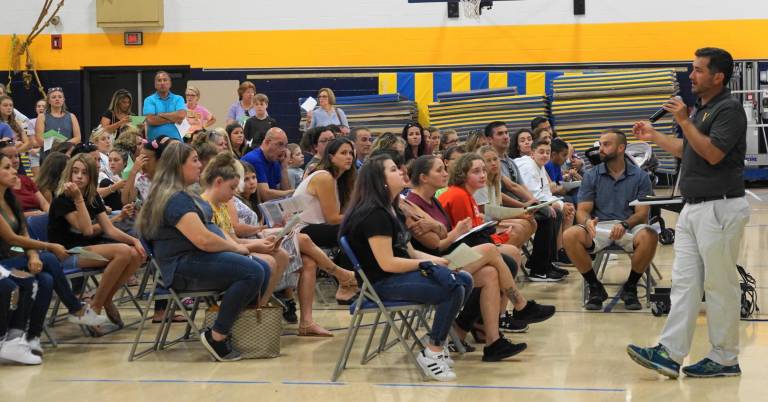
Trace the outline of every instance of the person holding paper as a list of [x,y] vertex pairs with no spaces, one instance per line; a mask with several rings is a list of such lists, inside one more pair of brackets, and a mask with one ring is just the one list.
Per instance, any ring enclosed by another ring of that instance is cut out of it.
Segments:
[[[523,181],[528,189],[538,201],[542,202],[555,201],[552,205],[552,209],[555,214],[556,246],[560,265],[571,265],[562,246],[562,233],[572,225],[575,212],[575,208],[573,204],[564,202],[552,194],[550,186],[551,182],[544,166],[549,161],[551,149],[549,140],[545,139],[532,143],[532,156],[523,156],[515,161],[519,169]],[[535,280],[544,281],[550,281],[550,277],[543,278],[537,276]]]
[[256,108],[254,103],[254,99],[256,92],[256,87],[251,81],[244,81],[239,86],[237,92],[238,96],[238,100],[232,103],[228,110],[226,124],[231,124],[236,122],[244,125],[246,120],[250,117],[256,115]]
[[47,95],[47,107],[45,113],[38,116],[35,128],[35,137],[37,145],[43,146],[44,142],[44,134],[56,134],[62,136],[65,140],[76,144],[81,142],[81,136],[80,127],[77,118],[74,114],[67,111],[65,101],[64,93],[61,87],[48,88]]
[[603,162],[585,173],[578,195],[579,202],[575,221],[579,224],[567,230],[564,235],[564,245],[569,256],[589,286],[587,302],[584,307],[588,310],[600,310],[608,295],[592,268],[592,260],[589,254],[595,253],[611,245],[617,245],[632,253],[630,274],[621,291],[621,297],[627,310],[638,310],[642,308],[637,296],[637,283],[647,269],[655,254],[658,237],[654,229],[647,225],[650,209],[649,205],[629,206],[630,202],[651,194],[652,186],[648,175],[635,165],[626,161],[625,152],[627,141],[624,133],[616,129],[610,129],[603,132],[600,138],[600,157]]
[[154,85],[156,92],[144,99],[142,111],[146,117],[147,129],[147,140],[151,141],[162,135],[181,141],[184,133],[180,133],[176,125],[182,123],[186,118],[186,105],[182,97],[171,92],[171,79],[169,74],[164,71],[159,71],[155,73],[154,81]]
[[123,89],[119,89],[113,94],[108,108],[102,115],[100,121],[101,128],[107,132],[114,135],[115,140],[133,123],[131,119],[133,103],[133,97],[129,90]]
[[[456,240],[471,229],[472,218],[466,217],[452,226],[450,218],[435,197],[436,190],[447,184],[449,176],[442,161],[437,157],[429,155],[418,158],[411,164],[410,175],[412,190],[400,205],[405,217],[406,226],[414,235],[415,247],[431,254],[439,255],[444,254],[455,246]],[[505,312],[499,316],[490,317],[484,312],[484,323],[493,318],[495,332],[500,328],[510,332],[521,332],[527,330],[527,324],[544,321],[552,316],[555,312],[554,306],[539,305],[533,300],[528,301],[518,290],[512,272],[501,251],[491,242],[468,242],[482,257],[473,264],[463,268],[475,275],[477,269],[486,265],[495,268],[498,283],[504,295],[503,299],[493,298],[501,303],[500,308],[495,310]],[[465,325],[458,324],[464,334],[473,328],[474,321],[479,317],[475,314],[472,320],[461,320]],[[506,311],[508,297],[512,302],[515,310],[511,314]],[[430,221],[436,222],[444,232],[431,228]],[[480,299],[470,299],[470,302],[479,303]],[[486,327],[485,334],[492,333]]]
[[[502,193],[510,197],[506,205],[510,207],[523,208],[540,203],[525,185],[520,171],[512,157],[518,149],[515,145],[528,143],[528,139],[523,138],[525,129],[520,130],[511,138],[506,123],[499,121],[495,121],[486,125],[484,133],[489,140],[490,145],[494,147],[499,158],[502,184]],[[568,275],[568,271],[552,263],[557,257],[557,211],[548,207],[539,210],[533,215],[536,222],[536,232],[533,238],[533,246],[531,258],[527,261],[526,265],[530,270],[530,276],[534,276],[540,279],[559,280]]]
[[307,129],[323,126],[334,125],[342,127],[342,131],[346,131],[345,135],[348,133],[349,125],[346,114],[342,109],[335,106],[336,102],[336,98],[334,92],[329,88],[321,88],[317,95],[318,107],[312,111],[307,112]]
[[[66,165],[54,199],[50,207],[47,231],[51,242],[61,244],[67,249],[82,247],[88,251],[102,256],[106,261],[87,259],[72,255],[64,262],[81,268],[104,269],[99,285],[90,305],[98,315],[104,310],[110,321],[119,326],[123,325],[118,308],[111,299],[120,288],[136,271],[144,260],[145,254],[143,247],[137,239],[116,228],[109,219],[103,202],[97,191],[98,168],[94,159],[86,154],[79,154],[72,157]],[[113,242],[105,243],[104,238],[109,238]]]
[[[360,177],[355,184],[354,198],[350,202],[349,213],[341,224],[340,235],[345,236],[361,264],[361,268],[379,296],[386,300],[398,300],[435,305],[435,313],[426,347],[417,354],[417,361],[426,376],[439,381],[451,381],[457,378],[451,367],[445,343],[453,322],[472,287],[472,277],[466,272],[454,272],[445,266],[449,262],[443,258],[416,251],[409,243],[410,236],[397,216],[398,210],[397,203],[405,186],[403,175],[389,155],[383,154],[370,157],[360,170]],[[510,344],[502,346],[503,341],[496,341],[511,355],[521,352],[525,347],[514,347]],[[438,281],[438,275],[445,280]]]
[[289,256],[279,245],[278,239],[272,236],[263,239],[255,238],[239,238],[234,231],[228,205],[234,196],[242,175],[239,170],[237,161],[230,153],[221,153],[212,159],[203,170],[200,183],[204,189],[201,198],[210,204],[213,214],[213,221],[221,230],[227,240],[246,246],[254,260],[262,265],[263,269],[271,271],[270,280],[264,293],[260,296],[259,305],[265,306],[282,276],[289,261]]
[[200,341],[212,356],[219,362],[241,360],[241,354],[231,346],[230,331],[239,313],[250,303],[258,300],[259,296],[265,294],[271,272],[249,256],[250,252],[246,246],[227,240],[222,231],[212,221],[213,212],[209,204],[187,189],[191,185],[199,182],[202,166],[193,147],[179,142],[172,142],[159,161],[156,182],[137,219],[137,230],[146,241],[150,242],[160,266],[163,281],[179,291],[209,290],[214,289],[226,291],[221,301],[219,314],[212,328],[207,328],[200,332]]
[[185,93],[187,116],[190,126],[188,133],[192,133],[196,131],[205,129],[214,125],[216,120],[215,116],[205,107],[199,104],[200,96],[200,90],[193,86],[188,86]]

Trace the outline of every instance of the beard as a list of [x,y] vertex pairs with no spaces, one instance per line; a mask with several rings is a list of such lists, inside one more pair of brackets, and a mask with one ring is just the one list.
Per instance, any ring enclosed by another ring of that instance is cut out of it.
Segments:
[[600,154],[600,160],[605,163],[609,162],[617,158],[617,153],[615,152],[611,154]]

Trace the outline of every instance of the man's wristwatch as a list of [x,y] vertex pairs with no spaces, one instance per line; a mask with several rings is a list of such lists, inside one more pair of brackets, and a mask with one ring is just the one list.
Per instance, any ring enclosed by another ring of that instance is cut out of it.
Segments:
[[619,223],[625,230],[629,230],[630,228],[630,227],[629,223],[625,221],[622,221]]

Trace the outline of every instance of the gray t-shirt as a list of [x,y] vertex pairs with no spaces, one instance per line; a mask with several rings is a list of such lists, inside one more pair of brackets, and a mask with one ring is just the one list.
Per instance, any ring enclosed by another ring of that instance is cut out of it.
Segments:
[[746,130],[747,122],[745,112],[740,102],[732,96],[727,88],[703,107],[698,99],[693,113],[690,119],[701,133],[709,137],[713,145],[725,153],[724,157],[717,165],[711,165],[692,148],[684,137],[682,161],[680,175],[680,190],[683,197],[713,197],[726,195],[733,197],[739,197],[745,195],[743,174],[746,149]]

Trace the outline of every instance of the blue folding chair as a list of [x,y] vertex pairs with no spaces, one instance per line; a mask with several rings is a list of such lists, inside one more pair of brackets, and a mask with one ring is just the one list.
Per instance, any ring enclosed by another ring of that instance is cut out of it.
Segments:
[[[148,241],[141,239],[142,244],[147,253],[148,259],[147,270],[151,270],[153,277],[150,293],[141,318],[135,339],[132,344],[128,359],[132,361],[153,352],[158,351],[177,343],[190,339],[191,334],[197,335],[200,331],[194,321],[201,299],[205,299],[211,305],[223,292],[217,290],[189,291],[177,292],[163,281],[160,267],[154,255],[153,249]],[[152,306],[155,300],[169,300],[170,302],[162,319],[152,346],[140,352],[136,352],[147,320],[151,320],[150,314],[153,310]],[[182,336],[170,342],[167,339],[176,310],[180,311],[187,321],[187,328]],[[182,302],[183,298],[192,298],[195,302],[191,311],[189,313]]]
[[[366,313],[376,313],[376,317],[372,326],[368,340],[363,353],[361,364],[365,364],[381,352],[386,349],[386,336],[391,328],[397,337],[396,344],[401,344],[409,359],[417,368],[423,379],[427,378],[416,361],[416,357],[406,341],[406,334],[412,336],[414,340],[419,340],[407,315],[411,313],[415,314],[419,321],[428,328],[424,314],[428,305],[410,302],[382,300],[375,291],[371,283],[362,269],[358,260],[344,235],[339,242],[342,249],[353,264],[353,268],[362,279],[363,283],[358,297],[349,310],[352,317],[347,333],[345,343],[330,381],[336,381],[346,367],[351,350],[361,325],[363,317]],[[382,323],[387,325],[377,351],[368,354],[376,329],[382,316],[386,319]],[[395,316],[401,318],[395,322]],[[399,327],[397,322],[402,323]]]

